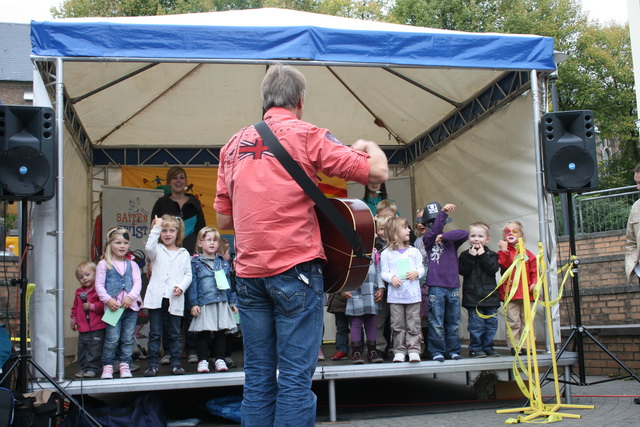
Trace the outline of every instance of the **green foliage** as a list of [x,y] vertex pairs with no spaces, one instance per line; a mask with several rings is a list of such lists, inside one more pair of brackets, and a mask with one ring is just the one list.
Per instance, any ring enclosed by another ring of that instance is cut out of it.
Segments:
[[[626,227],[629,214],[636,197],[632,196],[625,196],[605,198],[597,198],[597,195],[589,196],[577,196],[573,198],[573,204],[575,212],[574,217],[574,229],[576,234],[603,232],[607,231],[624,230]],[[565,227],[560,196],[556,195],[554,198],[554,202],[556,229],[559,235],[566,235],[570,232]]]
[[390,6],[391,0],[371,0],[356,2],[345,0],[321,0],[318,4],[316,12],[320,13],[337,16],[378,21],[383,21],[387,20],[387,12]]
[[13,214],[6,214],[5,218],[0,217],[0,224],[4,225],[5,226],[5,230],[7,231],[14,228],[17,224],[17,215]]
[[59,8],[53,7],[51,9],[52,17],[57,18],[96,17],[133,16],[149,16],[158,14],[162,14],[163,10],[162,0],[65,0],[61,3]]
[[579,22],[585,19],[581,13],[578,0],[567,0],[560,2],[556,0],[397,0],[389,15],[389,20],[397,23],[460,31],[535,34],[552,37],[567,36],[576,30]]
[[638,148],[638,132],[635,124],[636,116],[636,103],[632,65],[630,35],[627,26],[612,24],[602,27],[598,25],[589,24],[577,35],[573,53],[567,61],[559,66],[559,99],[561,110],[589,109],[593,111],[599,139],[608,141],[609,146],[617,147],[615,154],[609,159],[599,165],[600,189],[613,188],[634,184],[632,170],[640,160]]
[[591,233],[616,230],[622,230],[626,228],[628,218],[633,202],[632,198],[624,198],[620,199],[612,198],[610,199],[602,199],[592,200],[586,203],[580,204],[576,203],[576,219],[578,226],[575,232],[587,233]]

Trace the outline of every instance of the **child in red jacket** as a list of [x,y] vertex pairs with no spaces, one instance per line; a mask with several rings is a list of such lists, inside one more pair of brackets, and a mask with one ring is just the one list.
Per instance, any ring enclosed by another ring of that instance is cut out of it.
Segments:
[[[515,257],[517,244],[519,238],[525,239],[523,228],[522,224],[518,221],[508,221],[503,228],[503,240],[499,241],[498,261],[502,274],[513,264]],[[516,343],[520,341],[521,332],[525,323],[523,299],[523,283],[520,282],[517,290],[507,306],[507,322],[512,331]],[[528,292],[530,300],[534,300],[531,291],[537,282],[537,264],[536,257],[529,251],[525,249],[526,253],[525,267],[528,286]],[[515,269],[509,278],[500,287],[500,297],[501,301],[505,301],[505,296],[510,294],[515,277]],[[511,343],[507,335],[507,345],[511,347]],[[511,348],[512,354],[515,354],[515,349]],[[525,354],[522,350],[520,354]]]
[[106,326],[102,319],[104,312],[104,306],[97,294],[95,288],[96,264],[90,261],[79,264],[76,270],[76,276],[81,285],[76,291],[71,313],[71,330],[79,332],[77,357],[81,370],[74,375],[79,378],[95,378],[100,371],[102,364],[102,353]]

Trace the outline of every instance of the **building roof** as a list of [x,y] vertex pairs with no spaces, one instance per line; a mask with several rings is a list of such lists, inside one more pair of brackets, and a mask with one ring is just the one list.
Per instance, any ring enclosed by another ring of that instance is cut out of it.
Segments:
[[6,23],[0,22],[0,81],[12,81],[29,82],[33,81],[33,66],[30,57],[31,46],[30,37],[30,24]]

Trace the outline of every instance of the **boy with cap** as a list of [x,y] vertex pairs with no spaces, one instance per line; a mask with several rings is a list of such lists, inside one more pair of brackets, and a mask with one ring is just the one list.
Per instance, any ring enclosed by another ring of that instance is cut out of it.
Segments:
[[452,221],[448,214],[456,209],[455,204],[447,204],[443,207],[437,202],[430,202],[425,207],[421,222],[429,229],[422,237],[424,245],[428,258],[428,271],[426,280],[429,296],[429,322],[428,349],[434,361],[443,362],[447,358],[454,360],[461,359],[461,347],[459,329],[461,316],[460,307],[460,283],[457,250],[468,239],[468,232],[464,230],[454,230],[443,233],[445,224]]

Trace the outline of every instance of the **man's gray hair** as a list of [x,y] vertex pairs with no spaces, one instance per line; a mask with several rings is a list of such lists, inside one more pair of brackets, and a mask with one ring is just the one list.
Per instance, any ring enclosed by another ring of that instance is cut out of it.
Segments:
[[300,71],[293,67],[288,65],[283,65],[278,63],[270,67],[264,77],[261,86],[261,92],[263,107],[265,111],[272,107],[295,108],[305,92],[306,82],[304,76]]
[[635,167],[634,172],[635,173],[640,173],[640,164],[639,164]]

